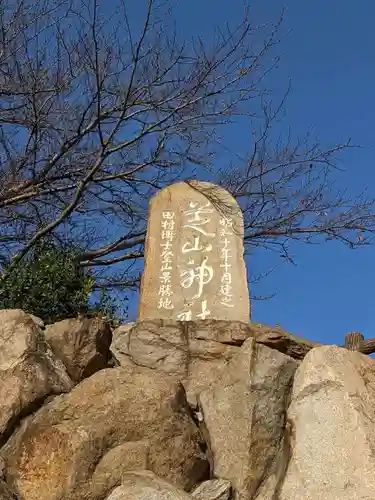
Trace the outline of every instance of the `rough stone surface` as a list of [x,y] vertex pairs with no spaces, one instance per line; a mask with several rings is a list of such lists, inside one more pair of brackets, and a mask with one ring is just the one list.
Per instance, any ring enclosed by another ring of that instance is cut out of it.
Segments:
[[271,466],[280,452],[284,427],[287,401],[293,375],[297,365],[293,359],[276,351],[261,345],[257,345],[254,339],[250,338],[243,345],[239,353],[231,359],[216,382],[199,394],[198,401],[203,418],[202,426],[209,446],[214,476],[229,480],[234,488],[236,499],[247,500],[253,496],[262,482],[266,478]]
[[259,343],[283,353],[295,359],[300,360],[312,349],[320,344],[311,342],[291,334],[278,327],[267,326],[260,324],[249,324],[241,322],[206,319],[194,322],[178,322],[160,319],[135,322],[123,325],[114,330],[111,349],[122,364],[135,364],[145,366],[172,374],[183,376],[191,372],[191,364],[194,358],[200,358],[205,362],[211,358],[228,360],[248,338],[252,337]]
[[99,317],[78,317],[64,320],[47,326],[45,330],[45,336],[56,356],[63,361],[71,378],[76,382],[88,377],[99,370],[108,367],[111,363],[111,358],[110,347],[112,340],[112,333],[109,324],[103,319]]
[[[149,441],[148,467],[161,477],[182,488],[191,489],[208,476],[207,462],[202,454],[200,433],[187,411],[184,393],[180,385],[173,382],[167,375],[145,369],[126,369],[121,367],[100,371],[81,382],[68,394],[56,397],[32,416],[25,420],[18,431],[13,435],[1,451],[6,463],[5,472],[6,481],[20,498],[30,500],[96,500],[94,486],[90,485],[95,468],[110,450],[126,443],[137,441]],[[124,466],[129,459],[127,447],[113,451],[118,464],[120,452],[125,451]],[[116,484],[119,478],[106,478],[107,484]],[[112,474],[124,472],[115,467]],[[97,477],[103,477],[99,469]],[[140,452],[137,457],[142,461]]]
[[132,366],[133,364],[130,358],[128,353],[127,346],[129,339],[129,332],[137,322],[130,322],[119,326],[112,331],[112,342],[110,348],[114,359],[115,359],[118,366]]
[[107,499],[108,500],[188,500],[192,500],[192,496],[183,491],[179,490],[167,482],[162,480],[148,471],[139,471],[134,473],[130,473],[124,476],[122,480],[122,485],[115,489]]
[[199,392],[216,380],[228,361],[237,353],[246,339],[253,337],[257,343],[264,345],[294,358],[300,361],[313,348],[318,344],[310,342],[286,332],[280,328],[267,326],[259,324],[248,324],[241,322],[232,322],[206,319],[195,322],[179,322],[164,320],[157,320],[141,321],[118,327],[113,333],[112,351],[123,366],[144,366],[167,373],[182,381],[186,391],[189,404],[194,408],[197,404],[196,397]]
[[21,310],[13,309],[0,310],[0,442],[6,439],[21,417],[36,409],[48,395],[66,392],[72,388],[73,384],[60,360],[55,357],[44,337],[43,333],[32,318]]
[[160,320],[137,322],[129,329],[116,329],[113,335],[114,339],[112,349],[117,359],[125,366],[133,364],[150,368],[167,373],[182,381],[186,390],[189,404],[196,407],[196,394],[216,379],[220,371],[226,366],[226,362],[234,355],[239,352],[239,348],[251,333],[247,324],[238,322],[204,320],[197,322],[177,322]]
[[292,401],[288,411],[288,424],[290,439],[291,456],[284,483],[279,496],[280,500],[315,500],[319,498],[326,500],[370,500],[375,498],[375,360],[364,355],[333,346],[322,346],[314,349],[308,353],[296,373],[292,394]]
[[[98,346],[100,325],[78,319],[45,327],[56,355],[52,351],[38,320],[18,310],[2,310],[0,318],[0,500],[317,500],[374,500],[375,493],[375,360],[362,354],[333,346],[321,346],[290,334],[277,327],[209,319],[198,321],[149,320],[121,326],[115,330],[111,347],[122,367],[101,370],[88,376],[98,364],[91,361],[99,353],[110,359],[108,340],[104,340],[105,347]],[[66,363],[76,383],[75,387],[61,359]]]
[[284,330],[278,327],[271,327],[260,324],[249,324],[249,329],[257,342],[277,350],[295,359],[302,360],[310,350],[320,345],[319,343],[309,341],[305,339],[288,333]]
[[16,500],[16,498],[4,481],[0,480],[0,500]]
[[120,485],[125,473],[134,470],[145,470],[149,468],[149,459],[150,445],[149,441],[136,441],[134,442],[126,442],[111,449],[105,454],[96,467],[92,477],[90,489],[92,493],[90,498],[100,498],[113,488]]
[[142,278],[139,314],[139,320],[162,318],[185,321],[209,318],[250,322],[250,305],[245,265],[243,257],[243,216],[237,203],[229,193],[220,187],[209,183],[192,181],[174,184],[162,190],[153,197],[149,206],[149,216],[145,249],[145,266]]
[[229,481],[221,479],[212,479],[204,482],[195,489],[192,493],[193,498],[197,500],[230,500],[231,496],[231,484]]
[[42,329],[44,329],[45,325],[44,326],[44,321],[40,318],[32,314],[29,314],[29,315],[35,323],[36,325]]
[[137,323],[135,322],[130,322],[119,326],[112,331],[112,341],[111,348],[116,347],[117,343],[119,343],[120,347],[127,337],[130,331]]
[[178,322],[158,320],[154,321],[137,322],[131,329],[116,329],[114,332],[114,340],[112,346],[113,351],[118,358],[118,354],[127,356],[134,364],[154,369],[171,374],[177,374],[183,377],[186,372],[188,359],[187,346],[188,344],[186,335],[184,336],[183,330]]

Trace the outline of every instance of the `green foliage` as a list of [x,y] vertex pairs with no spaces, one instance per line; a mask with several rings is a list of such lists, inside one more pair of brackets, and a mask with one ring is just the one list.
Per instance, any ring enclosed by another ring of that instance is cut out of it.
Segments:
[[[118,312],[120,308],[120,304],[116,303],[114,299],[110,295],[106,289],[102,289],[99,298],[98,302],[91,304],[88,311],[91,314],[100,314],[105,316],[107,320],[111,322],[113,327],[117,327],[121,322],[125,320],[125,316],[120,316]],[[128,300],[126,297],[124,300]]]
[[50,241],[38,245],[25,259],[19,269],[12,272],[8,279],[0,285],[0,308],[18,308],[42,318],[45,323],[51,323],[69,317],[75,316],[79,313],[86,314],[92,313],[103,314],[111,320],[115,319],[116,308],[111,298],[107,293],[103,292],[98,303],[89,306],[89,300],[94,282],[93,278],[88,271],[79,266],[75,258],[79,250],[73,247],[65,248]]

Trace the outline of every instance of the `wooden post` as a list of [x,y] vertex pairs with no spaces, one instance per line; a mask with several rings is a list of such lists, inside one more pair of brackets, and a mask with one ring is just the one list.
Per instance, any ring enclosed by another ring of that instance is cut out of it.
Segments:
[[345,340],[344,347],[349,350],[356,351],[360,351],[361,349],[361,345],[364,340],[364,336],[359,332],[351,332],[345,336]]

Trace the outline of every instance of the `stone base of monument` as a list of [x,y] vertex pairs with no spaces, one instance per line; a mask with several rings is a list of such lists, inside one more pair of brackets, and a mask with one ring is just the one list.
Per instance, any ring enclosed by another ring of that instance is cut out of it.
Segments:
[[[347,389],[353,382],[362,392],[361,369],[374,379],[372,401],[375,401],[375,362],[362,354],[333,346],[323,346],[289,334],[280,328],[234,321],[208,320],[185,322],[165,321],[161,319],[137,322],[114,331],[112,350],[123,366],[135,366],[163,373],[183,384],[190,411],[208,446],[207,451],[212,476],[230,481],[234,492],[233,498],[270,500],[276,497],[282,500],[299,500],[303,498],[322,498],[330,500],[361,498],[369,500],[375,493],[375,456],[371,450],[370,428],[375,432],[375,424],[368,415],[365,419],[370,425],[351,426],[350,421],[367,411],[356,404],[356,410],[346,399]],[[354,462],[350,458],[358,439],[364,455],[356,451]],[[357,471],[357,467],[363,467],[368,482],[364,483]],[[325,387],[330,387],[330,380],[337,380],[327,394]],[[375,411],[375,405],[364,395],[366,402]],[[337,405],[345,409],[346,414],[338,412]],[[314,447],[310,444],[309,436],[314,436]],[[316,389],[320,395],[321,401],[315,395]]]
[[158,319],[123,325],[112,332],[103,321],[79,317],[62,321],[43,330],[43,324],[20,310],[0,311],[0,394],[5,395],[0,400],[0,497],[9,500],[16,498],[30,500],[275,500],[323,499],[328,500],[369,500],[375,498],[375,360],[351,349],[364,349],[364,339],[354,331],[346,342],[348,349],[314,344],[289,334],[281,329],[235,321],[211,320],[178,322]]

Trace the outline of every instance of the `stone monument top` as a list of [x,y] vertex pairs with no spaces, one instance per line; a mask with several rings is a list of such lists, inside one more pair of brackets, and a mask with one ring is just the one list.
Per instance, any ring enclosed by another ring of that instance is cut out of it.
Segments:
[[250,305],[245,264],[243,257],[243,243],[244,227],[241,209],[233,197],[223,188],[208,182],[190,181],[170,185],[157,193],[151,200],[149,206],[149,215],[146,239],[144,272],[142,277],[139,313],[139,320],[152,319],[170,319],[178,321],[186,321],[202,319],[217,319],[250,322]]

